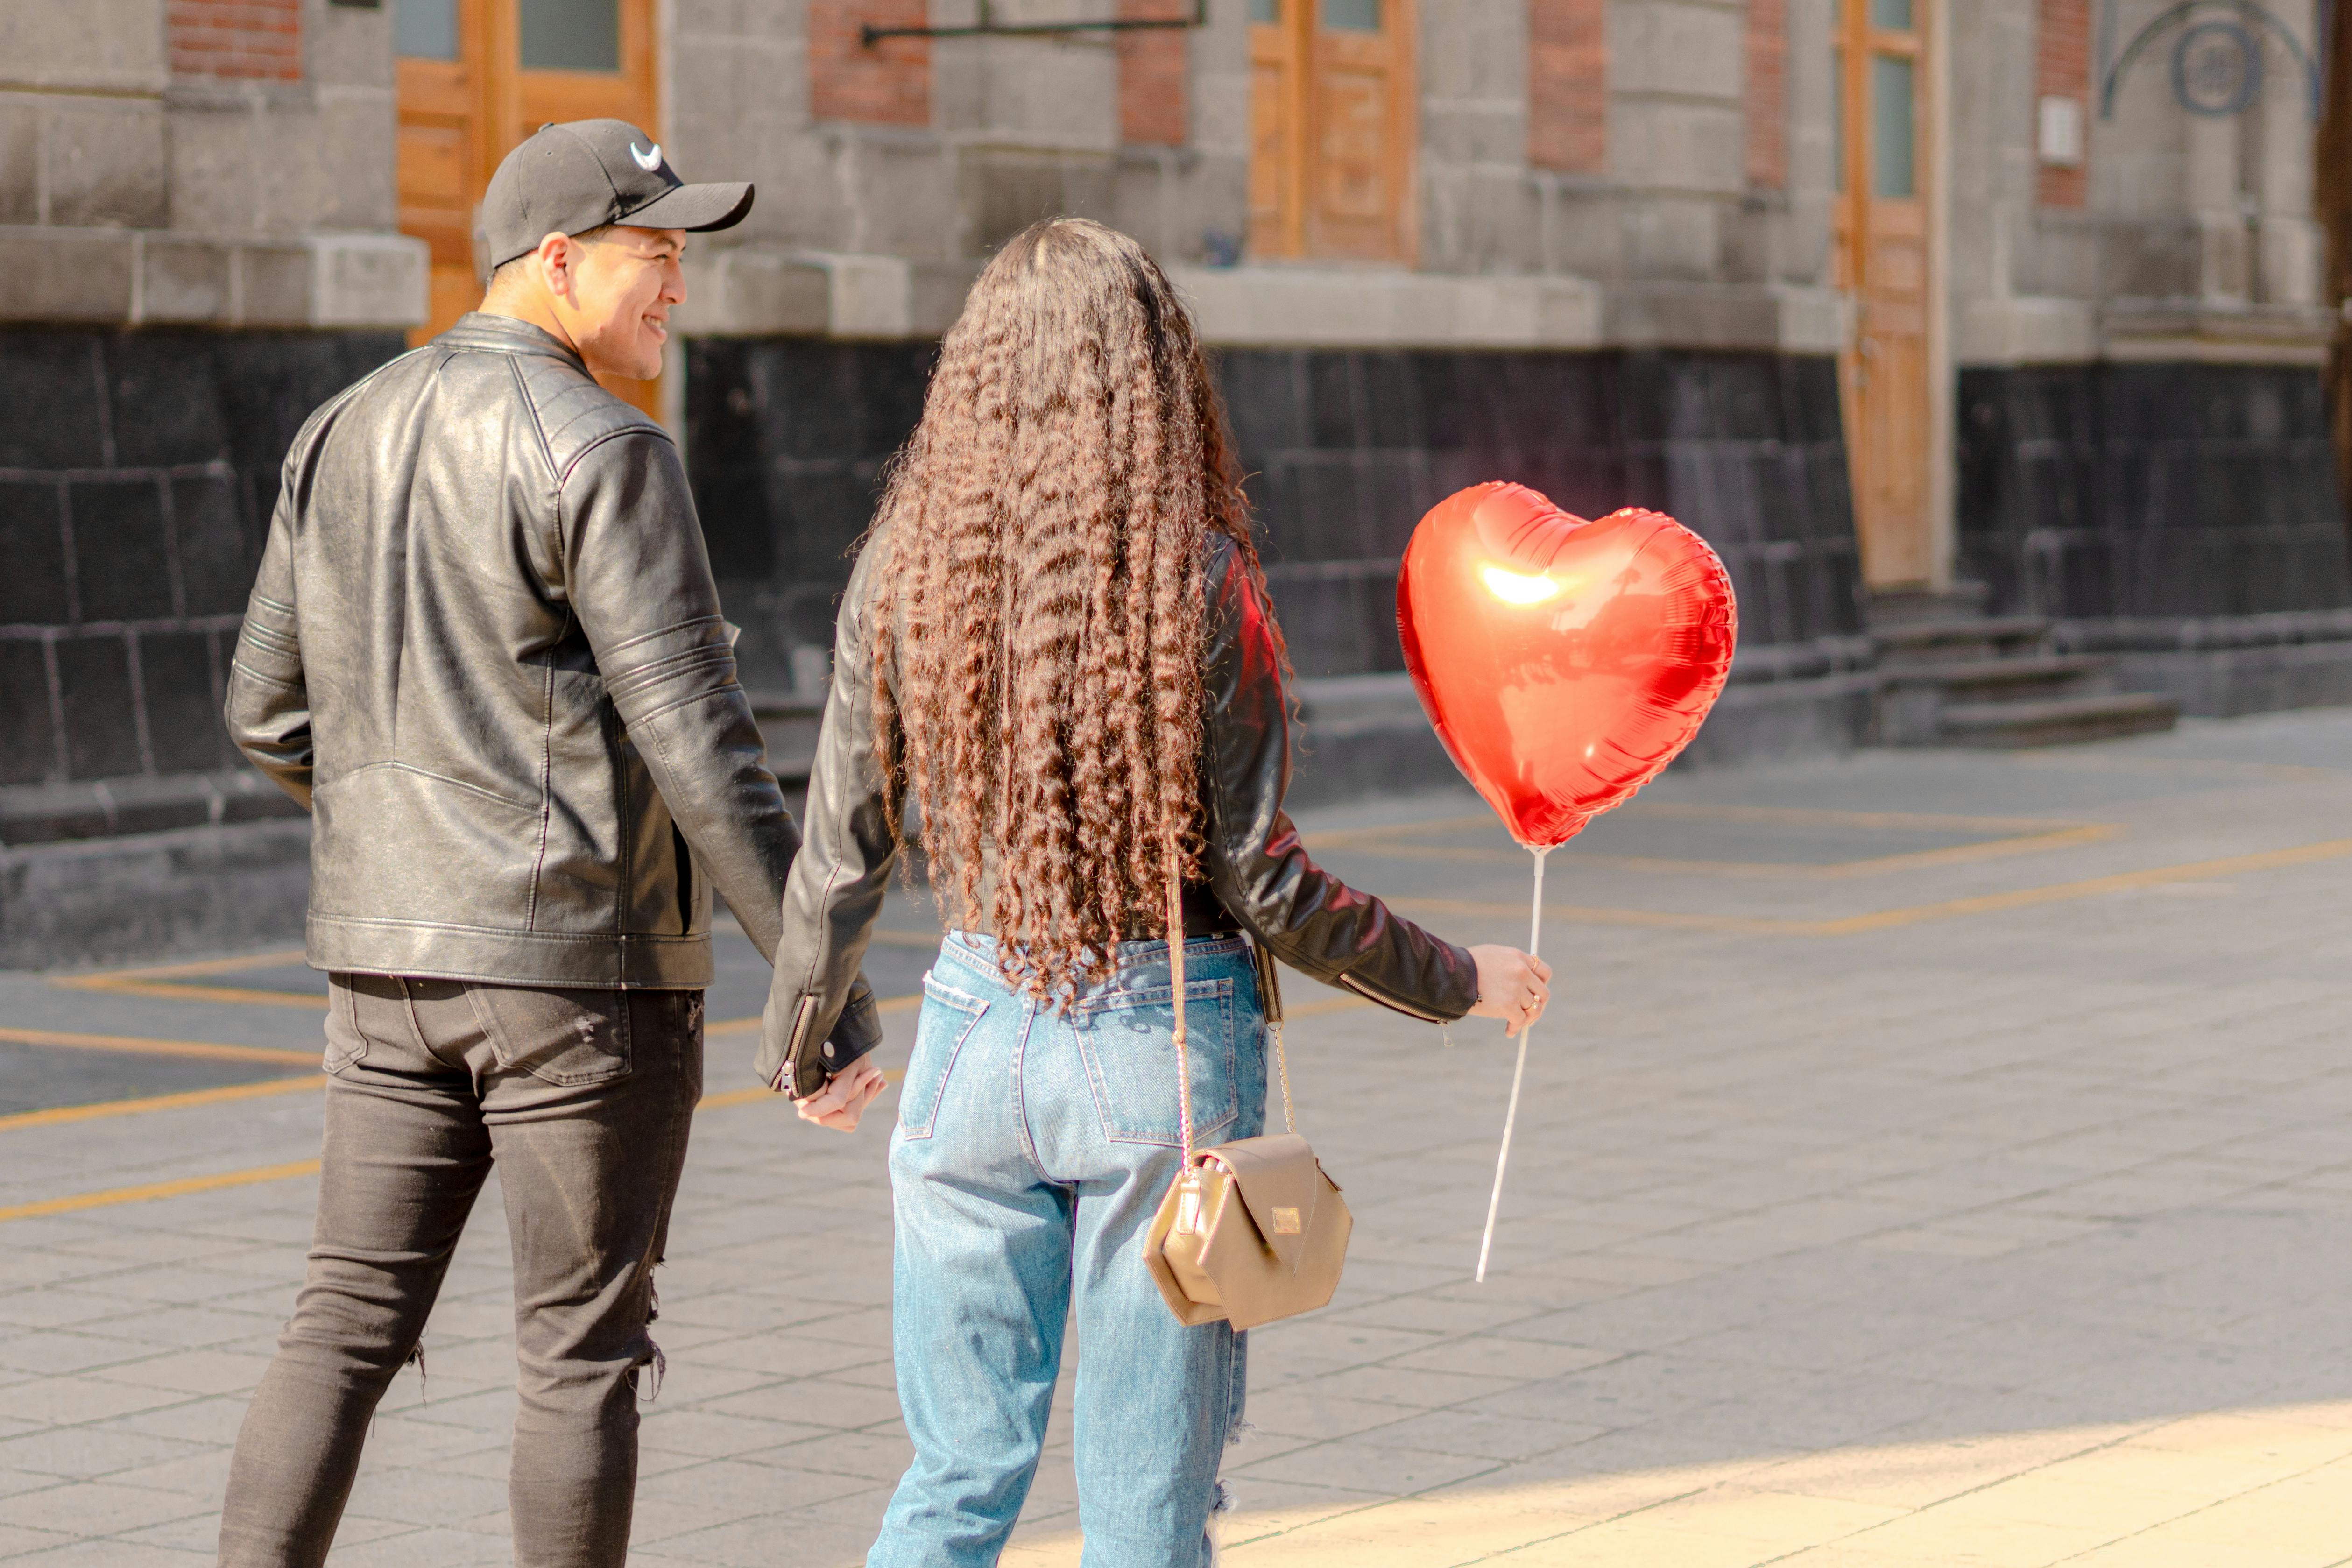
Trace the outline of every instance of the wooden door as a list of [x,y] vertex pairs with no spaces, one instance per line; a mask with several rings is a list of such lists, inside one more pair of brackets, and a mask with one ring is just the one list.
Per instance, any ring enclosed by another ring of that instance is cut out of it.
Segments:
[[[398,182],[401,228],[432,247],[429,318],[410,338],[419,344],[445,330],[480,300],[483,281],[473,248],[474,216],[488,180],[506,153],[546,121],[605,117],[625,119],[656,136],[655,0],[393,0],[397,67]],[[658,383],[612,379],[608,385],[650,413],[658,410]]]
[[1250,0],[1252,80],[1251,251],[1256,258],[1314,258],[1410,262],[1412,257],[1412,164],[1417,126],[1412,108],[1412,0]]
[[1929,277],[1927,103],[1927,0],[1839,0],[1833,121],[1837,283],[1852,300],[1853,327],[1840,364],[1853,492],[1865,580],[1874,588],[1925,584],[1935,574],[1930,505]]

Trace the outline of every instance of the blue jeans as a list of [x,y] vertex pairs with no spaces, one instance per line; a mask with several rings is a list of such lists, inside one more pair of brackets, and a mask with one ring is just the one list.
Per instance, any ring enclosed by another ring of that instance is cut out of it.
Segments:
[[[1223,1322],[1187,1328],[1175,1321],[1145,1266],[1140,1243],[1181,1163],[1169,965],[1164,942],[1122,943],[1116,974],[1061,1006],[1041,1006],[1001,973],[990,938],[951,931],[929,975],[889,1157],[895,1207],[894,1331],[898,1387],[916,1456],[891,1501],[867,1568],[982,1568],[995,1563],[1035,1474],[1073,1309],[1080,1342],[1074,1434],[1085,1568],[1197,1568],[1212,1556],[1207,1531],[1223,1451],[1241,1416],[1245,1391],[1244,1338]],[[1251,956],[1241,939],[1196,939],[1186,945],[1192,1100],[1199,1147],[1260,1132],[1265,1099],[1265,1032]]]

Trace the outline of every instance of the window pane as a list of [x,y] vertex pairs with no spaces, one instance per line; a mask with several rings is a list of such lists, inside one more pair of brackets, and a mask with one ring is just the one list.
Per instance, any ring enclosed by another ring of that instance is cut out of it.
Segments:
[[1906,198],[1916,195],[1913,63],[1909,58],[1881,54],[1873,57],[1871,85],[1872,114],[1871,156],[1873,195],[1881,197]]
[[1280,20],[1280,0],[1250,0],[1248,10],[1248,19],[1252,24],[1264,25],[1278,24]]
[[1325,27],[1332,30],[1380,32],[1382,23],[1381,0],[1323,0],[1322,22]]
[[394,17],[395,54],[402,57],[454,61],[459,57],[457,32],[457,0],[394,0]]
[[1913,28],[1913,0],[1872,0],[1871,23],[1874,27],[1889,30],[1908,31]]
[[619,69],[618,0],[520,0],[521,65],[526,68],[609,71]]
[[1842,49],[1833,48],[1832,54],[1832,90],[1831,103],[1831,117],[1833,192],[1843,195],[1845,190],[1847,160],[1845,120],[1846,82]]

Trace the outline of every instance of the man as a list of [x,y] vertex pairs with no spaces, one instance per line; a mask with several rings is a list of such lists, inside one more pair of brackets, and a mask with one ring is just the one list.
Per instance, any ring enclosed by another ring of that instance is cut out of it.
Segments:
[[[661,429],[591,378],[657,374],[687,235],[739,223],[753,199],[748,184],[684,184],[648,136],[617,120],[545,126],[500,164],[483,204],[494,276],[481,310],[331,400],[297,436],[228,686],[227,722],[246,753],[314,814],[309,962],[331,973],[322,1184],[306,1287],[241,1429],[226,1500],[220,1561],[232,1568],[323,1563],[378,1399],[418,1341],[469,1208],[495,1161],[513,1236],[520,1398],[509,1483],[517,1563],[584,1568],[625,1561],[635,1479],[637,1370],[660,1360],[649,1334],[654,1282],[699,1087],[713,883],[763,954],[773,956],[784,880],[799,842],[740,687],[677,450]],[[837,1040],[869,1040],[877,1026],[870,994]]]

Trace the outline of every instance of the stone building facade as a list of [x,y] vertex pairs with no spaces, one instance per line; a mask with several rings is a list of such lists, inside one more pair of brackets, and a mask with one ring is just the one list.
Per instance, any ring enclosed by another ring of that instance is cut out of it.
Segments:
[[[751,219],[689,249],[690,298],[661,381],[625,388],[679,435],[751,682],[782,712],[822,680],[832,609],[883,463],[915,420],[932,349],[991,248],[1037,216],[1085,213],[1134,232],[1170,267],[1214,347],[1310,711],[1346,719],[1394,707],[1396,561],[1420,512],[1464,483],[1517,478],[1585,512],[1633,502],[1673,511],[1723,552],[1743,602],[1738,682],[1702,741],[1716,752],[1852,744],[1871,721],[1871,596],[1985,584],[1991,610],[2052,616],[2063,642],[2125,653],[2126,676],[2209,710],[2352,697],[2352,595],[2317,378],[2331,323],[2308,196],[2314,92],[2333,0],[0,0],[0,845],[136,835],[153,877],[164,829],[214,833],[275,806],[226,752],[215,715],[225,657],[289,437],[308,407],[472,303],[471,206],[503,151],[543,119],[616,112],[642,122],[688,175],[756,181]],[[0,851],[0,956],[28,902],[26,847]],[[169,946],[219,915],[164,911],[116,947]]]

